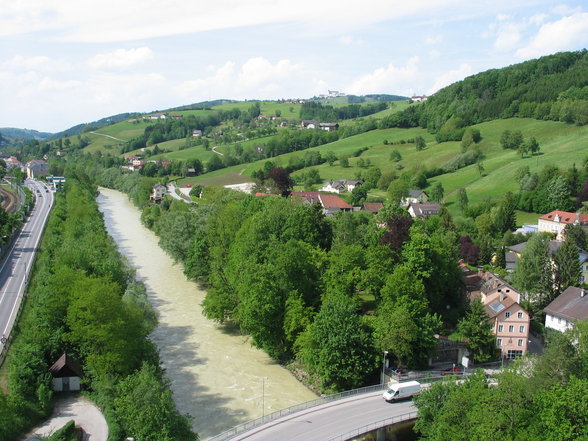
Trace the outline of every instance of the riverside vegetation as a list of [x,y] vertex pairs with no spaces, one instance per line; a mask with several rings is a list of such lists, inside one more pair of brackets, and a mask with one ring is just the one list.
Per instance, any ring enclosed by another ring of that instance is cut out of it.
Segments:
[[198,436],[191,432],[188,418],[177,413],[168,384],[160,368],[157,350],[146,337],[156,323],[144,287],[133,280],[133,272],[122,259],[104,228],[101,215],[94,200],[96,189],[83,175],[69,173],[65,192],[58,193],[36,261],[27,299],[6,364],[8,368],[7,394],[0,393],[0,440],[16,439],[18,435],[51,413],[51,379],[48,368],[64,351],[81,362],[85,373],[84,388],[90,396],[102,409],[108,421],[111,440],[119,440],[131,435],[144,440],[196,440]]

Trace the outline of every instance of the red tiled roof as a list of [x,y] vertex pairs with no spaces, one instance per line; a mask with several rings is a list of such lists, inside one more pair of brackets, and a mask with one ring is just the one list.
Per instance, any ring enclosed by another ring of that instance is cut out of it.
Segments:
[[322,206],[326,209],[334,209],[332,208],[341,209],[352,209],[352,207],[339,197],[335,195],[328,195],[320,194],[319,197],[322,203]]
[[[557,210],[555,210],[540,217],[539,219],[550,221],[554,221],[555,216],[559,214],[559,222],[562,223],[571,224],[575,222],[578,216],[578,214],[574,213]],[[581,224],[588,224],[588,214],[579,214],[579,219]]]
[[379,202],[365,202],[362,207],[363,210],[369,211],[374,213],[378,213],[383,207],[383,203]]

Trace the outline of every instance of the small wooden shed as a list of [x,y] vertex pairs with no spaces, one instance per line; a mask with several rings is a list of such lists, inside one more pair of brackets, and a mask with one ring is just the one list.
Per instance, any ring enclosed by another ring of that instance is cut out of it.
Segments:
[[52,383],[54,391],[59,392],[77,391],[81,390],[80,381],[83,375],[83,371],[79,363],[65,353],[49,368],[49,371],[53,377]]

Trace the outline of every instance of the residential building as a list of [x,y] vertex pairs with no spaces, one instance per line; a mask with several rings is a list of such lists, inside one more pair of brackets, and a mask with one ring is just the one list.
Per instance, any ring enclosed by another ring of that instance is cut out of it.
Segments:
[[335,181],[331,180],[324,183],[322,188],[318,190],[320,191],[334,193],[338,193],[349,192],[353,191],[354,188],[363,184],[363,180],[349,180],[343,179],[345,180],[339,180]]
[[584,288],[574,287],[569,287],[551,302],[544,310],[546,316],[545,323],[545,327],[557,330],[563,332],[572,328],[575,321],[588,319],[588,293]]
[[25,170],[27,178],[34,178],[40,176],[47,176],[48,172],[49,166],[47,162],[43,160],[31,160],[25,164]]
[[413,203],[409,204],[408,209],[409,214],[414,218],[427,218],[433,215],[438,215],[441,210],[440,204],[433,202],[429,202],[425,203]]
[[202,134],[202,130],[195,129],[194,131],[193,129],[192,136],[195,137],[201,137],[203,133]]
[[151,201],[158,202],[162,200],[164,196],[167,192],[167,188],[163,185],[159,183],[155,185],[154,186],[151,193],[150,198]]
[[375,214],[379,213],[379,211],[383,209],[384,205],[383,203],[379,202],[364,202],[361,208],[361,210],[369,211]]
[[427,101],[428,97],[424,95],[422,96],[412,96],[411,99],[414,102],[418,102]]
[[407,197],[403,198],[400,204],[402,206],[407,206],[413,203],[428,203],[428,196],[423,190],[415,189],[417,190],[409,190]]
[[318,128],[318,122],[314,120],[302,120],[301,123],[301,127],[303,128],[310,129],[314,129]]
[[538,232],[547,232],[555,234],[557,240],[564,240],[563,231],[566,225],[573,224],[582,226],[584,230],[588,233],[588,214],[574,213],[555,210],[538,218]]
[[340,126],[336,123],[319,123],[319,128],[322,130],[330,132],[333,131],[337,130],[339,127]]
[[300,199],[304,203],[309,204],[313,204],[317,203],[321,205],[323,209],[323,212],[326,216],[331,217],[338,212],[349,212],[353,211],[353,207],[348,204],[339,197],[335,195],[329,195],[311,191],[309,192],[291,192],[291,197]]
[[496,346],[501,351],[501,356],[507,359],[515,359],[527,353],[530,330],[530,314],[520,304],[520,293],[507,283],[494,274],[483,270],[477,272],[468,270],[463,264],[466,286],[469,292],[470,300],[479,297],[490,319],[492,326],[492,332],[496,337]]
[[[507,250],[505,254],[506,266],[507,271],[513,271],[516,267],[518,260],[524,253],[527,243],[526,241],[522,243],[507,247]],[[580,278],[580,282],[584,282],[588,281],[588,252],[582,249],[578,249],[579,255],[579,262],[582,272]],[[551,256],[552,263],[555,255],[564,242],[559,240],[553,240],[548,243],[550,258]]]

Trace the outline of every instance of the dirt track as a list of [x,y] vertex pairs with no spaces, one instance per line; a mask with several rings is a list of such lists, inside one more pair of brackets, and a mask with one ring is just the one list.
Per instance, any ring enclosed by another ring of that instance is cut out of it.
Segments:
[[15,195],[4,187],[0,187],[0,195],[2,199],[1,205],[3,209],[9,213],[13,213],[17,207],[17,199]]

